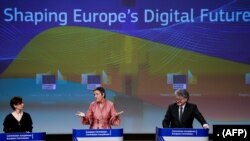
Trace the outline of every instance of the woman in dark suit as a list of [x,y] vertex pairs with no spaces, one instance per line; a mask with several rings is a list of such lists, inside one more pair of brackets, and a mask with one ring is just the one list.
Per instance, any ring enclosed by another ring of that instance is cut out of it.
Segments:
[[209,129],[209,126],[206,121],[202,115],[199,111],[196,104],[193,104],[188,102],[189,98],[189,94],[187,90],[177,90],[175,93],[176,97],[176,101],[174,104],[170,104],[166,113],[163,121],[162,122],[163,127],[166,128],[193,128],[193,121],[195,117],[199,122],[200,122],[203,127],[204,128]]
[[24,112],[23,113],[24,104],[21,97],[14,96],[10,101],[10,105],[13,110],[13,112],[9,114],[5,117],[4,124],[3,122],[4,127],[3,131],[6,133],[11,132],[32,132],[32,125],[33,123],[31,117],[28,113]]

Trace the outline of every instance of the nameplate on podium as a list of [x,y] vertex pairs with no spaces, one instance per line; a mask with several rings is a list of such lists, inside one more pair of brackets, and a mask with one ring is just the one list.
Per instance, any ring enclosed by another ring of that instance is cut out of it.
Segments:
[[160,128],[156,127],[156,141],[207,141],[209,140],[208,133],[208,129],[202,129],[184,128]]
[[123,129],[73,129],[73,141],[123,141]]
[[33,132],[29,133],[23,132],[18,132],[14,133],[0,133],[0,141],[45,141],[46,139],[46,133],[44,132]]

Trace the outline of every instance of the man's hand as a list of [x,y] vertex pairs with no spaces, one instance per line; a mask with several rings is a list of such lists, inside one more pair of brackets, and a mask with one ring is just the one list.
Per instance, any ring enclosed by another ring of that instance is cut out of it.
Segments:
[[202,128],[209,129],[209,125],[208,124],[204,124],[203,126],[204,127]]

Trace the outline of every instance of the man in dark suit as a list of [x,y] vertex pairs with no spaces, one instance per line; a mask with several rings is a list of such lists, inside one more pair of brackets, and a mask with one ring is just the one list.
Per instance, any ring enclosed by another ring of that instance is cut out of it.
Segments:
[[175,92],[176,98],[176,102],[173,104],[169,105],[168,109],[162,122],[163,127],[166,128],[193,128],[193,121],[195,117],[199,122],[200,122],[203,127],[204,128],[209,129],[209,126],[206,121],[202,115],[199,111],[196,105],[188,102],[189,98],[189,94],[187,90],[178,90]]

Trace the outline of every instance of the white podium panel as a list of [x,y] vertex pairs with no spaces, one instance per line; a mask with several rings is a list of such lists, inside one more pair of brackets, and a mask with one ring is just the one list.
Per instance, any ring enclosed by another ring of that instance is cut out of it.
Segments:
[[34,132],[28,133],[22,132],[19,132],[15,133],[0,133],[0,141],[45,141],[46,139],[46,133],[44,132]]
[[156,127],[156,141],[209,141],[208,133],[208,129],[202,129],[184,128],[160,128]]
[[123,141],[123,129],[73,129],[73,141]]

